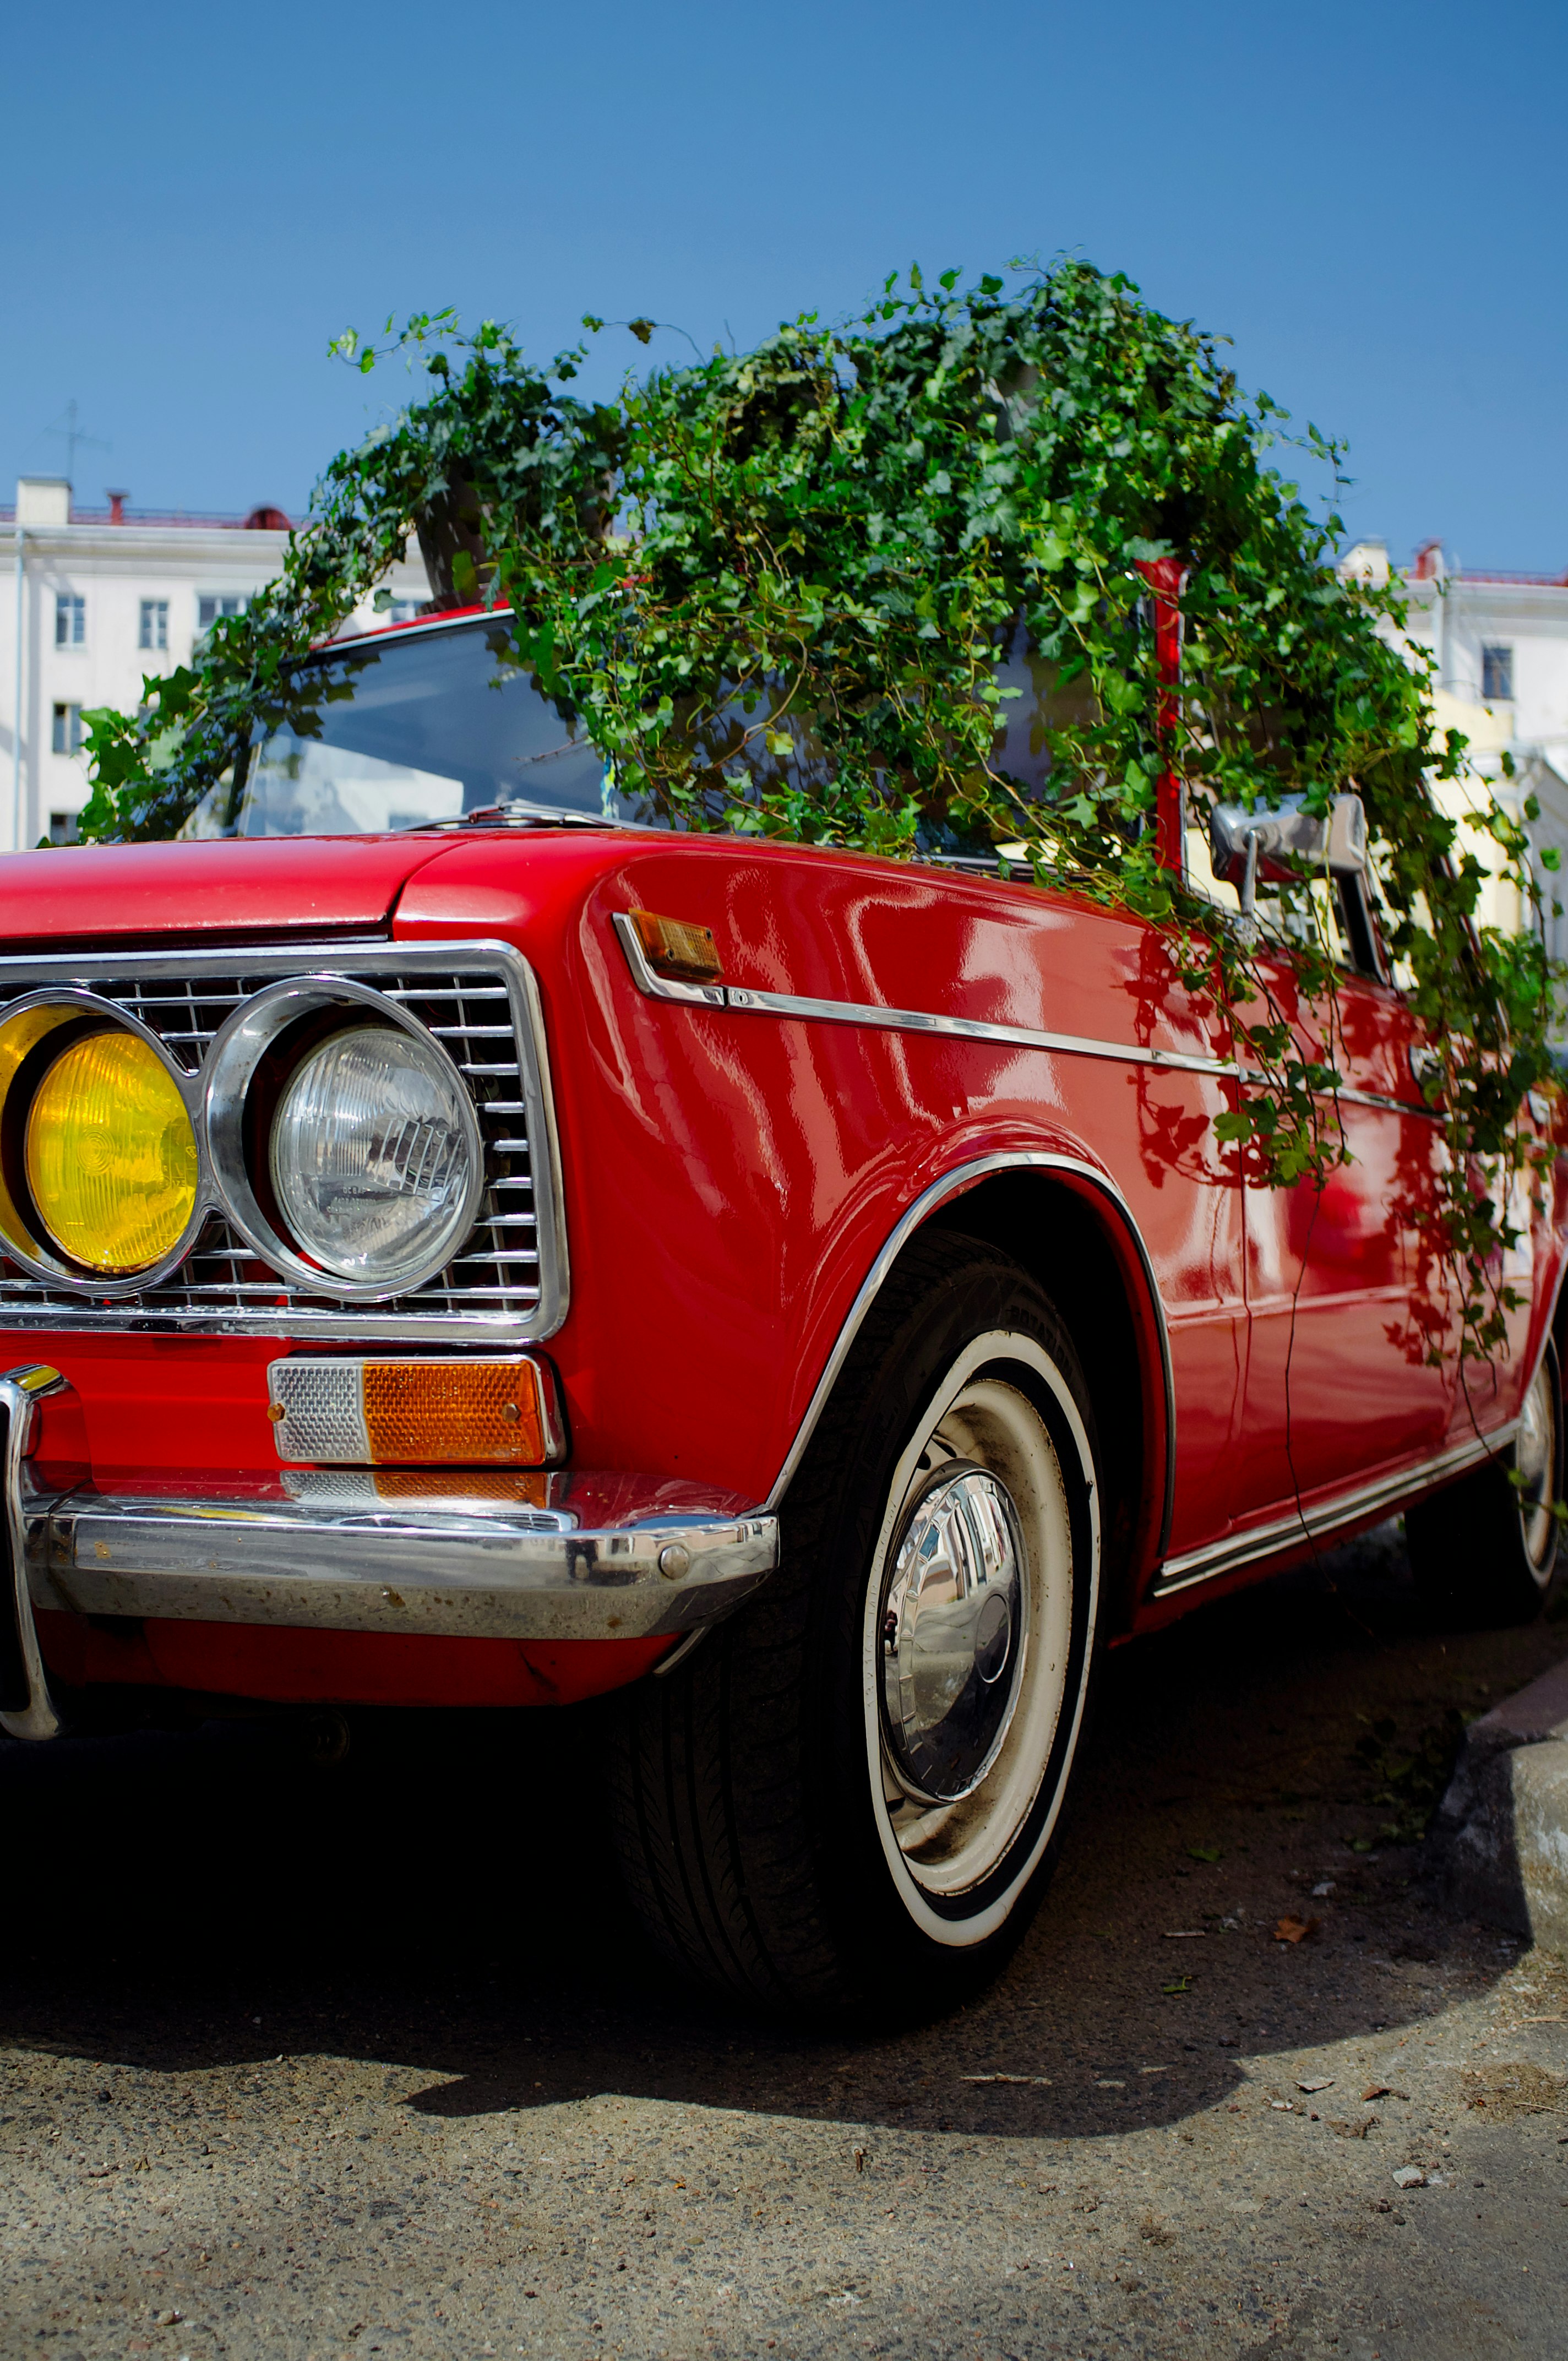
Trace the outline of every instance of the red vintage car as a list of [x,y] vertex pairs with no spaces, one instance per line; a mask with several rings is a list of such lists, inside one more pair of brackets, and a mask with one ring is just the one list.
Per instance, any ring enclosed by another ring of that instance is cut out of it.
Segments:
[[1453,1607],[1507,1617],[1537,1609],[1553,1573],[1563,1430],[1556,1351],[1565,1202],[1523,1205],[1507,1353],[1463,1373],[1429,1221],[1442,1137],[1417,1081],[1418,1032],[1385,968],[1365,882],[1346,889],[1336,1058],[1353,1159],[1319,1189],[1255,1187],[1212,1124],[1245,1087],[1223,1011],[1189,988],[1157,925],[961,862],[908,862],[649,826],[508,653],[505,622],[482,615],[404,627],[324,652],[298,711],[201,810],[186,841],[9,859],[1,885],[0,1165],[9,1615],[0,1637],[0,1707],[16,1738],[243,1698],[283,1707],[557,1708],[624,1691],[605,1720],[607,1775],[630,1891],[656,1939],[688,1969],[753,2001],[810,2010],[938,2003],[996,1964],[1048,1876],[1101,1650],[1403,1509],[1418,1573]]

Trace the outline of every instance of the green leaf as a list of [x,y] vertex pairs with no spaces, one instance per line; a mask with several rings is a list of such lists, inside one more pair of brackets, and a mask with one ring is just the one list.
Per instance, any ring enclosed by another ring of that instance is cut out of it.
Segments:
[[1254,1115],[1246,1107],[1223,1111],[1213,1118],[1212,1129],[1217,1139],[1226,1143],[1248,1140],[1255,1136],[1256,1127]]
[[[806,312],[749,353],[703,356],[589,404],[575,392],[585,346],[536,365],[496,320],[464,336],[452,307],[387,321],[379,347],[346,328],[328,350],[365,372],[395,351],[423,360],[422,396],[330,463],[278,582],[206,637],[192,664],[145,686],[137,711],[93,719],[85,835],[166,837],[225,778],[257,729],[317,726],[299,687],[308,653],[386,579],[414,521],[442,546],[458,595],[505,597],[518,653],[632,791],[675,825],[912,856],[958,842],[1019,845],[1013,891],[1058,880],[1150,930],[1184,989],[1233,1014],[1249,1068],[1246,1105],[1216,1115],[1211,1139],[1244,1148],[1248,1185],[1320,1189],[1350,1154],[1332,1101],[1338,1076],[1270,1015],[1278,977],[1332,1022],[1339,983],[1311,885],[1270,887],[1259,946],[1161,867],[1150,820],[1160,774],[1179,768],[1196,822],[1210,797],[1265,807],[1294,788],[1318,811],[1351,786],[1363,796],[1376,847],[1384,929],[1416,1016],[1445,1055],[1431,1112],[1442,1134],[1426,1257],[1457,1310],[1458,1356],[1485,1360],[1506,1349],[1514,1292],[1497,1274],[1516,1225],[1505,1215],[1543,1153],[1520,1105],[1546,1079],[1563,974],[1542,934],[1557,849],[1531,850],[1535,799],[1510,812],[1476,779],[1462,732],[1436,727],[1430,656],[1404,639],[1401,589],[1343,582],[1332,570],[1339,522],[1280,472],[1278,448],[1338,473],[1340,446],[1312,425],[1298,438],[1277,402],[1243,394],[1218,340],[1146,303],[1131,280],[1069,258],[1044,271],[1023,262],[961,292],[961,271],[887,279],[858,319],[834,326]],[[1181,676],[1159,678],[1140,567],[1168,553],[1187,568]],[[1036,764],[1033,799],[997,768],[995,735],[1003,709]],[[1530,921],[1517,937],[1476,923],[1494,876]],[[1032,642],[1024,692],[996,673],[1024,619]],[[1462,839],[1430,789],[1456,782],[1473,816]]]

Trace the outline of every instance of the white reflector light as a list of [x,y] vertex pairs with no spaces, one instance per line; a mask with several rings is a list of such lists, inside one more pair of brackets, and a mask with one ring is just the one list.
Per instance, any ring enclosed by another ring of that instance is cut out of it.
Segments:
[[533,1467],[557,1463],[565,1455],[565,1433],[552,1375],[546,1365],[522,1355],[480,1360],[384,1360],[301,1357],[278,1360],[269,1367],[269,1408],[279,1457],[285,1462],[355,1466],[489,1466]]

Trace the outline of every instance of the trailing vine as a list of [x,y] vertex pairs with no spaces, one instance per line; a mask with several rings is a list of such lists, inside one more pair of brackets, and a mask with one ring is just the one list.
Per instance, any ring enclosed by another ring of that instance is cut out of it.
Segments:
[[[1145,914],[1164,928],[1186,980],[1229,1010],[1245,1080],[1216,1128],[1260,1182],[1322,1181],[1349,1151],[1337,1121],[1336,941],[1322,881],[1280,884],[1260,943],[1166,866],[1154,821],[1161,772],[1180,776],[1195,820],[1212,801],[1256,808],[1294,792],[1315,812],[1353,790],[1367,810],[1381,929],[1434,1051],[1428,1090],[1446,1131],[1434,1252],[1451,1275],[1460,1358],[1497,1356],[1515,1300],[1500,1272],[1519,1229],[1519,1182],[1536,1190],[1552,1152],[1521,1116],[1529,1094],[1548,1082],[1556,971],[1538,923],[1515,935],[1475,926],[1486,868],[1515,885],[1537,921],[1541,899],[1526,829],[1494,800],[1477,813],[1486,864],[1431,791],[1463,772],[1464,738],[1437,732],[1426,668],[1404,642],[1398,592],[1341,580],[1332,567],[1340,520],[1317,516],[1268,461],[1288,421],[1267,398],[1244,399],[1213,339],[1147,308],[1130,281],[1075,261],[977,281],[890,278],[864,316],[830,326],[806,314],[757,347],[630,379],[613,404],[574,393],[586,346],[537,369],[493,323],[465,338],[451,313],[419,316],[384,348],[345,334],[334,350],[367,373],[399,351],[427,374],[428,393],[329,467],[277,582],[214,631],[193,664],[147,685],[139,712],[89,716],[93,789],[82,834],[120,840],[170,835],[273,726],[310,727],[299,667],[419,533],[439,606],[509,605],[519,658],[602,751],[622,793],[678,829],[738,830],[909,858],[988,853],[1014,873]],[[1184,567],[1180,679],[1162,678],[1149,620],[1149,573],[1168,559]],[[1310,429],[1299,448],[1333,467],[1338,452]],[[1293,994],[1328,1012],[1316,1032],[1296,1016]],[[1454,1345],[1440,1322],[1422,1346],[1435,1359]],[[622,323],[646,346],[655,323]]]

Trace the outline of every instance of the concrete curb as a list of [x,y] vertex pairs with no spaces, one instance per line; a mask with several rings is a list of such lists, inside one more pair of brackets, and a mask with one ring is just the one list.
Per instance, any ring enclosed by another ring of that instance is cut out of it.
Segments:
[[1567,1660],[1469,1726],[1463,1751],[1427,1839],[1431,1873],[1442,1897],[1452,1906],[1558,1950],[1568,1951],[1568,1664]]

